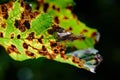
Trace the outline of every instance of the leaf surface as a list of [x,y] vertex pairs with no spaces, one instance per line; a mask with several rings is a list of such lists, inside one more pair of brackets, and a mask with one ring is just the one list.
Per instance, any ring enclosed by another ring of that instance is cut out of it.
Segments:
[[[81,56],[76,57],[73,51],[77,49],[77,50],[90,48],[92,47],[93,49],[96,38],[96,34],[93,36],[90,35],[98,32],[94,29],[89,28],[83,23],[79,22],[79,21],[76,16],[72,14],[71,9],[70,9],[74,1],[70,0],[65,0],[65,2],[61,2],[60,0],[40,0],[40,4],[36,6],[38,6],[41,4],[39,11],[32,11],[31,5],[22,1],[23,0],[16,0],[15,2],[11,2],[4,4],[0,5],[0,45],[2,45],[13,59],[20,61],[26,60],[27,59],[31,59],[43,57],[57,61],[70,64],[80,68],[83,68],[89,70],[92,68],[88,66],[86,66],[86,59],[82,58],[81,57]],[[67,51],[69,50],[68,48],[70,47],[74,47],[76,48],[71,51]],[[96,60],[95,55],[91,55],[94,57],[91,59]],[[77,54],[81,54],[82,53],[78,51]],[[70,53],[66,55],[65,53]]]

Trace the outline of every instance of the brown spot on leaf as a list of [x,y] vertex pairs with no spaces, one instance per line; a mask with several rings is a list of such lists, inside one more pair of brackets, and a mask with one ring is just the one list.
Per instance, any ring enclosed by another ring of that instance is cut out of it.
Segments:
[[35,58],[35,54],[29,51],[27,51],[25,52],[27,56]]
[[62,58],[66,60],[67,59],[69,58],[64,54],[60,54]]
[[40,5],[39,4],[36,6],[36,10],[39,10],[40,9]]
[[36,11],[35,12],[31,12],[30,15],[30,17],[31,19],[35,18],[39,13],[40,15],[40,12]]
[[44,37],[42,34],[41,36],[38,40],[42,45],[42,40]]
[[57,46],[57,42],[52,42],[51,40],[50,45],[52,48]]
[[91,37],[95,37],[97,34],[98,33],[94,32],[91,34]]
[[53,50],[55,54],[58,54],[60,52],[56,49]]
[[44,4],[44,10],[43,8],[44,12],[47,12],[47,10],[49,6],[49,4],[47,3]]
[[12,45],[7,48],[8,53],[10,53],[15,52],[16,54],[20,54],[20,53],[16,47],[15,45]]
[[49,29],[47,30],[48,34],[52,34],[51,35],[55,32],[51,29]]
[[1,4],[1,8],[2,12],[7,12],[8,10],[7,6],[3,4],[2,6]]
[[72,14],[73,18],[77,18],[78,17],[74,14]]
[[17,35],[17,39],[20,39],[21,36],[19,35],[21,34]]
[[31,11],[32,9],[32,8],[29,3],[26,3],[25,5],[25,9]]
[[49,54],[50,53],[46,50],[47,51],[39,50],[39,52],[38,50],[39,54],[44,56]]
[[8,19],[8,13],[4,14],[3,18],[6,19]]
[[30,22],[26,20],[25,21],[24,23],[23,23],[27,29],[30,29]]
[[21,32],[25,32],[26,30],[25,26],[23,25],[22,25],[18,27]]
[[45,56],[47,57],[45,58],[50,59],[54,60],[56,56],[55,54],[49,54]]
[[81,59],[80,60],[80,61],[78,65],[80,68],[84,68],[85,61]]
[[4,33],[0,32],[0,38],[3,38],[3,34]]
[[21,19],[24,19],[24,13],[25,12],[21,13]]
[[20,21],[19,20],[15,20],[15,23],[14,24],[17,29],[20,25]]
[[55,32],[57,32],[61,33],[65,30],[63,28],[58,26],[59,25],[53,25],[52,28]]
[[20,2],[22,8],[24,6],[24,2],[22,2],[24,1]]
[[53,5],[52,8],[54,11],[56,9],[55,5]]
[[70,19],[66,16],[64,16],[64,19]]
[[84,30],[80,31],[80,34],[83,34],[89,31],[86,29],[82,29]]
[[10,8],[12,8],[13,4],[13,2],[11,1],[6,5]]
[[70,32],[72,30],[74,29],[71,27],[69,27]]
[[54,19],[55,23],[59,24],[59,20],[57,16],[55,16]]
[[43,44],[42,49],[44,51],[46,51],[47,50],[45,46]]
[[6,27],[6,23],[2,23],[1,26],[1,27],[5,29]]
[[31,32],[26,39],[30,40],[30,41],[34,39],[35,37],[34,36],[34,32]]
[[66,9],[73,10],[73,6],[72,5],[68,5],[66,8]]
[[23,43],[23,48],[28,49],[28,44],[27,43]]
[[52,25],[52,29],[49,29],[47,30],[48,34],[52,34],[51,35],[56,32],[57,32],[61,33],[65,30],[57,25]]
[[14,38],[14,34],[12,33],[10,38],[13,39]]
[[60,9],[61,8],[56,8],[56,6],[54,4],[52,7],[53,10],[57,10],[59,13]]
[[60,12],[60,8],[57,8],[57,11]]
[[88,32],[88,30],[86,29],[84,29],[83,32]]
[[79,58],[73,56],[72,59],[73,62],[79,64],[80,62]]

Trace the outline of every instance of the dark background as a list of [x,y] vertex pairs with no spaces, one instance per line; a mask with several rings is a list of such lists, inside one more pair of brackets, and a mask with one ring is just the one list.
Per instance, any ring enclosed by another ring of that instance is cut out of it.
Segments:
[[[4,49],[5,48],[0,47],[0,80],[106,80],[104,79],[111,80],[119,80],[120,73],[119,75],[120,69],[119,71],[120,66],[120,22],[120,0],[75,0],[76,4],[76,5],[73,12],[78,15],[78,18],[87,25],[94,28],[98,29],[101,35],[100,42],[95,46],[99,51],[103,58],[103,62],[101,63],[97,69],[95,74],[92,73],[85,70],[79,69],[75,67],[68,64],[64,64],[57,62],[49,60],[44,59],[46,58],[42,58],[35,60],[28,60],[21,62],[15,61],[10,58],[6,53]],[[6,0],[2,0],[1,3],[5,1],[8,1]]]

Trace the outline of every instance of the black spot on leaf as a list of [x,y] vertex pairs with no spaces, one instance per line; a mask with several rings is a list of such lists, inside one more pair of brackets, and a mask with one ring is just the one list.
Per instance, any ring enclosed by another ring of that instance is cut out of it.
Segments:
[[30,22],[25,20],[25,22],[23,23],[27,29],[30,29]]
[[26,49],[28,49],[28,44],[27,43],[23,43],[23,47]]
[[38,40],[42,45],[42,40],[44,36],[42,34],[41,36]]
[[2,12],[7,12],[8,11],[7,6],[3,5],[1,5]]
[[8,13],[4,14],[3,18],[6,19],[8,19]]
[[15,20],[15,23],[14,24],[17,29],[20,25],[20,21],[19,20]]
[[3,38],[3,34],[4,33],[0,32],[0,38]]
[[2,28],[6,28],[6,24],[4,23],[2,23],[1,26]]
[[55,23],[59,24],[59,20],[57,16],[55,16],[54,19]]
[[17,39],[20,39],[20,35],[17,35]]
[[45,51],[47,50],[45,46],[42,46],[42,50]]
[[13,39],[14,38],[14,34],[12,33],[10,38]]
[[44,5],[44,12],[47,12],[47,10],[49,6],[48,2],[47,4],[46,2]]

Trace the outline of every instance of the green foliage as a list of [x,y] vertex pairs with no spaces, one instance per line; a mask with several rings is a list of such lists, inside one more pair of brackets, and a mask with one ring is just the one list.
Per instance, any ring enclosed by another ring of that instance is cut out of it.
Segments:
[[[96,63],[98,57],[95,52],[83,52],[86,57],[91,56],[87,54],[92,54],[92,59],[89,57],[90,59],[95,61],[89,62],[91,63],[89,67],[86,59],[82,58],[82,56],[75,56],[73,51],[77,50],[85,50],[89,48],[94,48],[94,45],[97,40],[97,33],[96,29],[92,29],[87,27],[84,23],[80,22],[77,18],[76,15],[72,14],[72,13],[71,9],[73,4],[73,0],[66,0],[63,2],[60,0],[45,0],[37,1],[38,4],[32,3],[34,6],[34,11],[32,11],[31,6],[27,3],[26,3],[21,0],[16,0],[15,2],[11,2],[4,4],[0,5],[0,45],[2,45],[13,59],[20,61],[22,61],[28,59],[35,59],[41,57],[46,57],[46,58],[61,62],[70,64],[80,68],[83,68],[91,71],[91,68],[92,68],[93,71],[95,67],[97,66],[93,64]],[[76,48],[74,49],[68,52],[68,48]],[[77,54],[82,54],[80,53],[82,52],[78,51]],[[37,6],[37,10],[35,10],[36,8]],[[90,66],[94,66],[92,67],[90,67]]]

